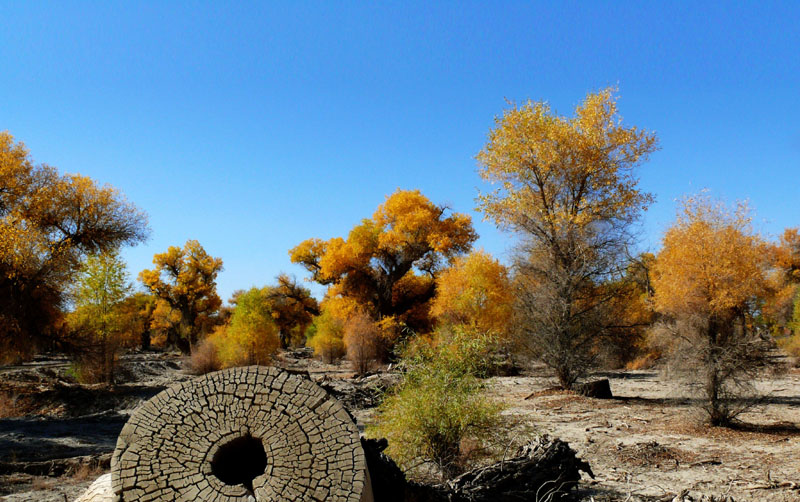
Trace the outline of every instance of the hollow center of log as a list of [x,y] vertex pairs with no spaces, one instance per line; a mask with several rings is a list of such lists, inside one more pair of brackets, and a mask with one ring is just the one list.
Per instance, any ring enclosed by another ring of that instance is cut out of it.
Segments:
[[211,461],[211,471],[219,480],[228,485],[244,485],[248,490],[253,491],[252,481],[265,472],[267,465],[267,457],[261,440],[248,434],[231,440],[220,446]]

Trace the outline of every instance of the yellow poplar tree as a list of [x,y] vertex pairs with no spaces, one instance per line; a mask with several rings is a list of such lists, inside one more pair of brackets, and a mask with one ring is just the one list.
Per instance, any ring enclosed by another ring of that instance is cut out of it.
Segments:
[[211,338],[212,342],[216,347],[219,359],[224,367],[258,364],[268,364],[280,346],[279,329],[274,321],[269,305],[267,288],[252,288],[237,296],[235,305],[228,325],[215,331]]
[[28,355],[39,342],[50,341],[58,334],[57,326],[64,300],[64,293],[80,267],[83,258],[91,253],[100,253],[145,240],[148,232],[145,214],[128,202],[120,192],[109,186],[100,186],[88,177],[69,174],[61,175],[51,166],[34,164],[27,149],[7,132],[0,133],[0,358]]
[[[289,251],[291,260],[304,266],[312,275],[313,281],[330,286],[327,298],[342,297],[353,301],[365,312],[380,323],[383,336],[391,339],[402,326],[418,332],[430,330],[432,324],[429,312],[430,302],[435,292],[435,277],[445,263],[469,250],[476,237],[469,216],[457,213],[446,215],[447,207],[435,205],[417,190],[399,190],[386,198],[370,219],[365,219],[350,231],[346,239],[338,237],[325,241],[318,239],[308,239]],[[336,308],[336,304],[331,304],[328,309]]]
[[171,329],[167,343],[179,347],[183,352],[188,353],[191,346],[196,343],[201,333],[209,329],[213,323],[211,317],[220,308],[221,300],[216,292],[216,276],[223,268],[222,259],[209,256],[197,240],[189,240],[183,248],[172,246],[164,253],[156,254],[152,260],[156,268],[141,271],[138,278],[152,294],[156,295],[163,306],[156,310],[165,311],[174,310],[179,316],[178,329]]
[[769,278],[772,290],[763,307],[764,315],[780,345],[794,356],[800,357],[800,228],[787,228],[780,237],[779,242],[771,247],[772,270]]
[[438,324],[449,325],[460,325],[499,337],[504,338],[510,328],[513,302],[512,287],[507,268],[485,251],[473,251],[469,255],[455,259],[453,266],[443,271],[437,278],[437,290],[431,310],[432,315],[437,318]]
[[599,288],[599,284],[622,274],[628,246],[634,241],[630,228],[654,198],[639,189],[636,169],[657,147],[656,135],[637,128],[623,126],[612,88],[587,95],[572,117],[559,116],[544,102],[528,102],[505,111],[496,121],[485,146],[477,155],[481,176],[498,187],[479,196],[479,209],[500,226],[520,233],[527,243],[517,262],[519,335],[535,354],[554,370],[562,387],[571,387],[593,362],[593,346],[606,332],[607,315],[604,311],[608,299],[615,294],[610,288]]
[[666,233],[653,270],[654,304],[656,310],[669,319],[664,331],[674,337],[668,347],[678,356],[677,365],[702,392],[710,422],[714,425],[724,425],[752,403],[745,397],[752,393],[752,384],[756,371],[768,362],[767,347],[755,328],[756,307],[767,292],[767,250],[765,242],[753,232],[748,207],[742,203],[732,210],[704,195],[685,198],[676,222]]

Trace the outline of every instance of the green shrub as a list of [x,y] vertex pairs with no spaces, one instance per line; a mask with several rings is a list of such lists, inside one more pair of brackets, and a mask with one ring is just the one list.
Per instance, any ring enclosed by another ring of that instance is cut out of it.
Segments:
[[487,350],[487,339],[459,334],[444,340],[415,340],[402,351],[401,364],[405,369],[402,381],[391,395],[387,396],[378,411],[377,425],[368,429],[368,435],[375,437],[386,437],[390,443],[386,452],[406,470],[433,465],[443,479],[451,478],[467,469],[475,461],[489,452],[486,447],[500,424],[500,406],[491,402],[482,392],[484,385],[478,377],[483,371],[481,361]]

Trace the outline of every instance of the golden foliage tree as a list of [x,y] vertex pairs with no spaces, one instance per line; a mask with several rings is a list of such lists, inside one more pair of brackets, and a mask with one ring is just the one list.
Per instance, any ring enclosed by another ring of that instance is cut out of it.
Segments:
[[447,208],[435,205],[417,190],[397,190],[382,203],[370,219],[365,219],[350,231],[347,239],[337,237],[326,241],[315,239],[306,240],[290,251],[291,262],[301,264],[312,273],[313,281],[330,286],[327,294],[328,298],[343,297],[353,300],[373,318],[382,321],[386,334],[404,325],[415,331],[425,331],[430,329],[429,303],[435,292],[435,277],[445,262],[469,250],[476,237],[469,216],[457,213],[446,216]]
[[253,288],[236,296],[236,302],[228,325],[219,328],[211,335],[210,339],[216,348],[219,359],[223,367],[257,364],[268,364],[280,345],[279,334],[279,328],[273,318],[268,296],[268,288]]
[[513,296],[512,286],[507,268],[485,251],[473,251],[469,255],[456,258],[452,267],[442,271],[437,278],[437,288],[431,311],[441,325],[460,325],[505,339],[511,323]]
[[556,115],[545,102],[530,102],[507,110],[497,120],[486,145],[477,156],[482,178],[498,185],[498,189],[479,195],[479,209],[500,226],[521,233],[528,242],[517,262],[520,334],[536,354],[555,371],[562,386],[570,388],[592,362],[594,340],[605,333],[603,310],[612,292],[598,285],[621,272],[632,239],[630,228],[654,198],[639,189],[635,170],[658,147],[655,135],[639,129],[622,125],[612,88],[588,95],[576,109],[573,118]]
[[704,195],[685,198],[676,222],[665,234],[662,247],[655,264],[653,278],[655,310],[671,319],[661,326],[661,332],[673,338],[666,344],[678,357],[676,364],[702,392],[710,422],[715,425],[725,424],[746,408],[749,402],[745,397],[752,392],[751,386],[755,372],[768,361],[767,347],[755,328],[754,314],[759,301],[767,292],[766,270],[768,265],[765,242],[753,232],[748,207],[742,203],[732,210]]
[[314,316],[320,313],[318,302],[311,294],[310,290],[299,285],[297,281],[285,274],[280,274],[277,278],[277,285],[266,288],[265,293],[271,315],[279,330],[281,348],[287,348],[292,344],[303,345],[305,331],[311,323]]
[[313,348],[316,355],[329,363],[341,358],[346,352],[344,340],[345,327],[349,319],[357,315],[360,310],[356,301],[348,297],[336,296],[329,296],[322,302],[320,315],[316,316],[306,332],[308,346]]
[[118,311],[121,319],[122,326],[126,333],[126,338],[131,341],[138,340],[140,347],[145,350],[151,347],[154,331],[154,312],[156,308],[157,299],[154,295],[142,292],[136,292],[123,300],[118,307]]
[[143,241],[147,235],[146,215],[126,200],[122,194],[110,186],[99,186],[90,178],[78,175],[60,175],[55,168],[45,165],[35,165],[23,143],[16,143],[8,132],[0,132],[0,352],[7,356],[15,354],[23,355],[33,349],[38,341],[47,338],[52,340],[67,286],[80,266],[82,258],[91,253],[98,253]]
[[791,354],[800,357],[800,228],[787,228],[780,237],[779,242],[771,247],[772,270],[769,278],[772,292],[767,298],[763,307],[764,316],[781,346],[788,350]]
[[652,308],[652,270],[655,263],[655,256],[651,253],[643,253],[630,260],[624,272],[619,278],[604,283],[602,287],[608,289],[611,294],[608,298],[608,337],[599,341],[597,350],[605,360],[606,366],[616,368],[626,365],[634,370],[653,364],[662,355],[657,347],[648,343],[647,332],[657,318]]
[[[155,254],[153,261],[156,268],[140,272],[139,279],[151,293],[158,297],[161,311],[172,311],[179,316],[177,326],[169,330],[168,344],[177,346],[185,353],[189,352],[191,346],[195,344],[202,332],[209,331],[214,322],[213,317],[221,305],[221,300],[216,292],[216,276],[223,268],[222,259],[209,256],[197,240],[188,240],[183,248],[172,246],[165,253]],[[165,317],[169,319],[169,312]]]

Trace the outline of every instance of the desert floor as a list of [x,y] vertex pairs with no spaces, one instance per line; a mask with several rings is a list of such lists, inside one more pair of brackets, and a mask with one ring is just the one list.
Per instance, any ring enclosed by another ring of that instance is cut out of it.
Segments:
[[[677,494],[729,496],[738,501],[800,501],[800,368],[757,382],[767,396],[761,405],[740,417],[742,423],[734,428],[701,427],[696,404],[681,387],[668,383],[657,370],[597,372],[592,378],[609,378],[614,399],[600,400],[555,390],[546,369],[537,365],[519,376],[491,378],[487,383],[489,394],[504,405],[510,428],[546,434],[566,440],[591,467],[596,478],[585,476],[579,492],[584,501],[636,501],[671,500]],[[194,378],[181,369],[183,361],[179,355],[144,352],[125,355],[120,376],[126,382],[115,387],[75,385],[67,376],[69,362],[61,356],[47,356],[25,365],[0,367],[0,501],[73,501],[99,475],[106,472],[117,434],[135,407],[173,382]],[[281,366],[308,372],[310,377],[340,395],[362,427],[374,420],[375,388],[393,380],[388,374],[353,380],[348,363],[326,365],[297,353],[283,355]]]

